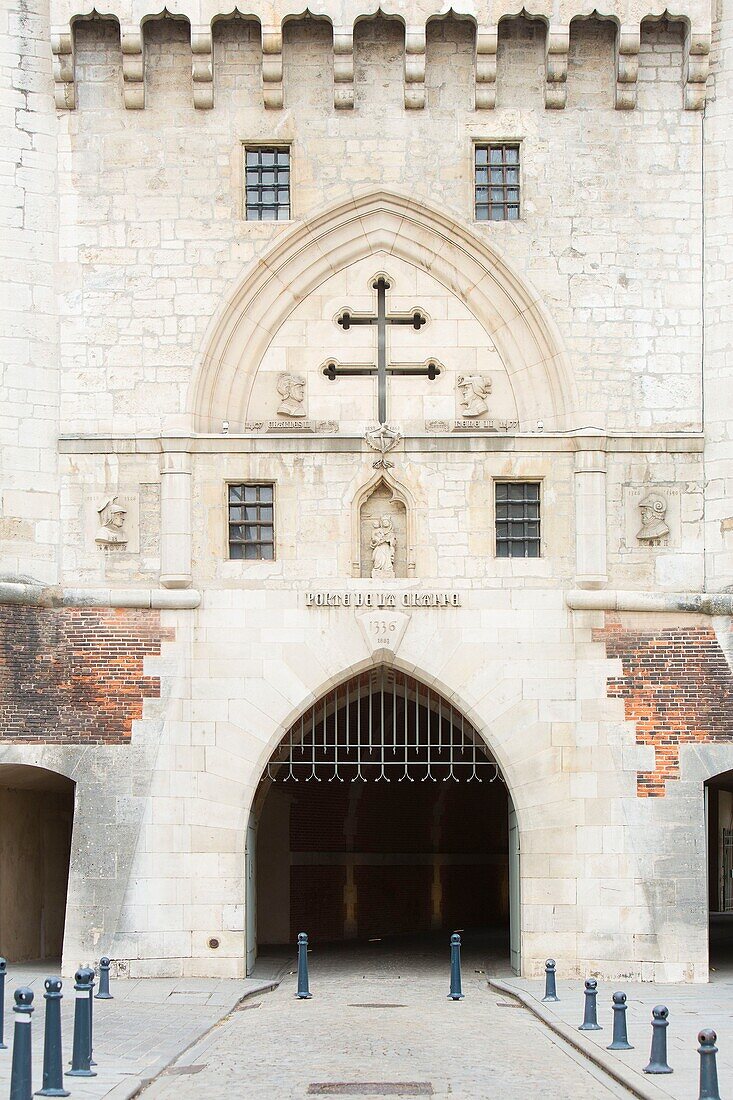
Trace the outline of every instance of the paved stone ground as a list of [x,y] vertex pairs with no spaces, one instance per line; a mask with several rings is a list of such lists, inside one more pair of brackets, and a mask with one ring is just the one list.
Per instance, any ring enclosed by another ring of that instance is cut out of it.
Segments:
[[[82,1096],[87,1100],[99,1100],[114,1091],[115,1100],[131,1095],[142,1082],[155,1076],[179,1054],[230,1011],[241,998],[265,988],[269,983],[257,980],[230,981],[215,979],[152,979],[130,980],[112,979],[113,1001],[94,1001],[94,1054],[97,1076],[85,1080],[65,1078],[66,1086],[74,1096]],[[0,1095],[6,1095],[11,1071],[13,1025],[13,990],[20,985],[28,985],[34,990],[33,1041],[33,1089],[40,1089],[42,1080],[43,1028],[44,1013],[43,978],[58,972],[49,963],[9,967],[6,985],[5,1008],[5,1039],[9,1049],[0,1052]],[[73,979],[64,981],[64,1000],[62,1004],[62,1037],[65,1061],[71,1058],[74,1006]]]
[[[733,1095],[733,976],[728,969],[724,975],[707,985],[615,983],[599,982],[598,1017],[602,1031],[577,1033],[581,1042],[605,1048],[612,1038],[612,1020],[611,997],[616,988],[627,993],[627,1019],[629,1039],[636,1049],[626,1052],[605,1052],[635,1072],[642,1083],[650,1082],[670,1096],[682,1100],[698,1096],[699,1064],[697,1034],[702,1028],[712,1027],[718,1034],[718,1073],[721,1096],[726,1097]],[[645,1075],[642,1068],[649,1062],[652,1008],[659,1003],[669,1007],[668,1048],[668,1063],[674,1071],[671,1075]],[[558,980],[559,1003],[542,1005],[576,1030],[583,1018],[583,981],[565,982]],[[544,983],[504,977],[506,984],[529,993],[540,1002],[544,992]]]
[[[291,968],[276,991],[248,1002],[189,1051],[144,1091],[144,1100],[187,1100],[204,1096],[211,1100],[242,1096],[283,1100],[314,1095],[313,1086],[357,1081],[349,1095],[430,1095],[474,1100],[501,1095],[503,1100],[546,1096],[598,1100],[629,1095],[593,1070],[585,1059],[570,1051],[526,1010],[512,1005],[487,987],[484,955],[464,953],[464,1001],[449,1002],[447,957],[417,947],[392,951],[369,947],[348,953],[315,951],[311,954],[312,1001],[295,999],[296,980]],[[433,1092],[370,1092],[359,1088],[365,1083],[429,1083]]]

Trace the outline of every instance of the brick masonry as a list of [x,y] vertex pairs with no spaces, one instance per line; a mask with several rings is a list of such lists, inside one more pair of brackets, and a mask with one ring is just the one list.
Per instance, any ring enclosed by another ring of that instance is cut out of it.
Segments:
[[160,697],[160,680],[143,672],[144,657],[160,655],[161,640],[168,635],[160,626],[160,612],[148,610],[77,608],[52,609],[8,606],[0,608],[0,739],[26,742],[104,744],[130,741],[133,721],[142,718],[143,699]]
[[702,626],[643,630],[626,628],[616,617],[607,616],[605,629],[593,632],[596,640],[605,641],[607,657],[621,659],[624,676],[608,679],[608,696],[624,699],[626,718],[636,723],[636,744],[653,746],[655,750],[655,770],[637,773],[637,792],[640,797],[665,797],[667,781],[680,779],[680,744],[733,741],[733,676],[713,630]]

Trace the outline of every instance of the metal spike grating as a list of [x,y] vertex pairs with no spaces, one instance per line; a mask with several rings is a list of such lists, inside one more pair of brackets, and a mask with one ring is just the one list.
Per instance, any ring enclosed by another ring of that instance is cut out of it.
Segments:
[[497,762],[491,756],[475,727],[442,695],[409,675],[384,667],[351,678],[320,699],[293,724],[268,763],[265,776],[274,782],[327,781],[421,782],[428,781],[503,781]]

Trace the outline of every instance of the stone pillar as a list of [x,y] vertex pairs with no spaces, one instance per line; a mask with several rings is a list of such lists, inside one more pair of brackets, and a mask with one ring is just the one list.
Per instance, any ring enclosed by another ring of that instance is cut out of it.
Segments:
[[192,534],[191,511],[191,455],[183,451],[165,451],[161,460],[161,565],[160,584],[167,588],[185,588],[191,585],[191,540]]
[[714,22],[708,97],[704,120],[704,180],[705,227],[704,338],[703,380],[705,449],[705,523],[706,587],[708,591],[721,591],[733,585],[733,283],[730,274],[733,263],[733,227],[731,217],[733,198],[733,2],[725,0],[717,6],[718,19]]
[[606,509],[606,457],[604,452],[599,450],[580,450],[575,455],[576,584],[582,588],[601,588],[607,584]]

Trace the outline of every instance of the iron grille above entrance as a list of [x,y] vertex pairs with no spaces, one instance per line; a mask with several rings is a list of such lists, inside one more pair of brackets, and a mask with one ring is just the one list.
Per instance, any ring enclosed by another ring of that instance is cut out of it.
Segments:
[[492,782],[501,777],[497,762],[490,756],[478,732],[453,705],[439,693],[402,672],[383,667],[356,676],[325,695],[295,722],[270,760],[265,775],[274,782],[342,781],[407,782],[441,781]]

